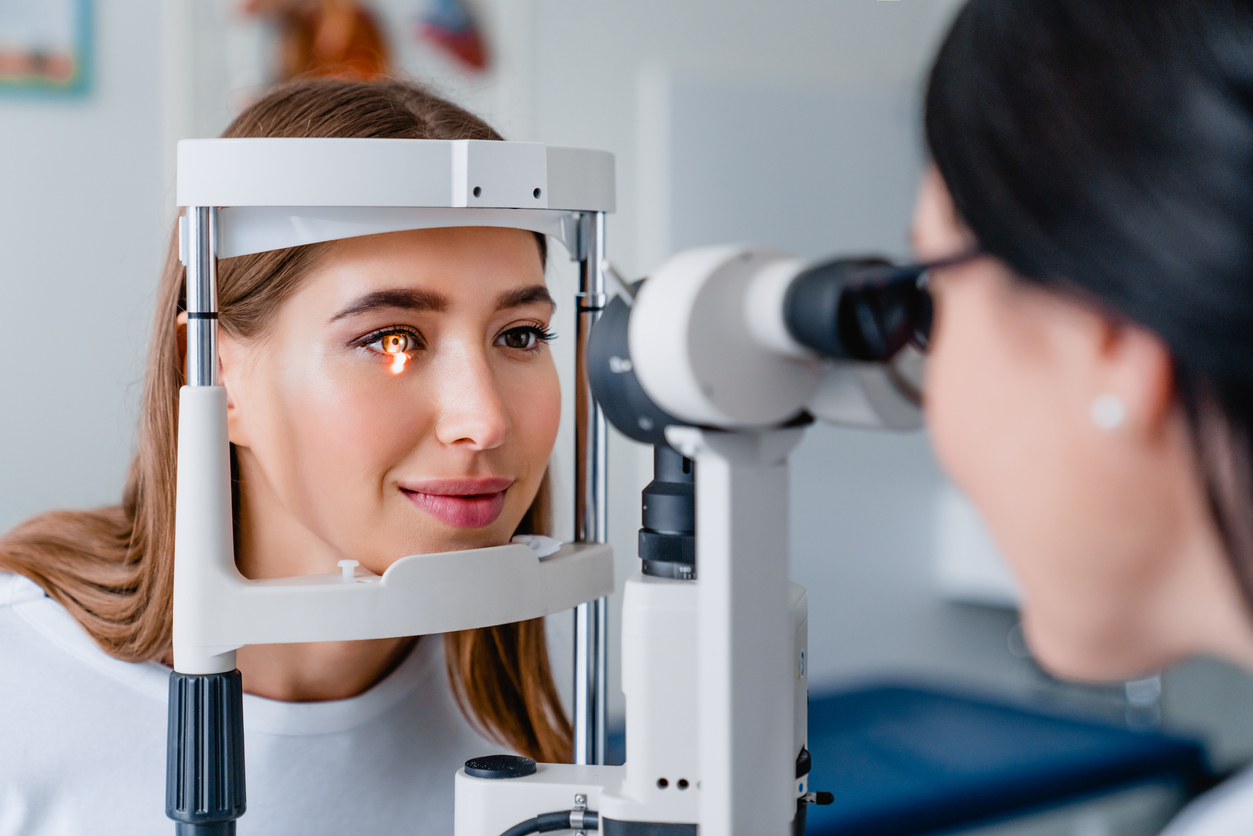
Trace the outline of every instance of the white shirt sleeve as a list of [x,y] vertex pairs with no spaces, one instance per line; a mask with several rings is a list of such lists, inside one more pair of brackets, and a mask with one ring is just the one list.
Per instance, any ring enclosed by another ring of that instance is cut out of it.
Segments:
[[1253,833],[1253,767],[1234,776],[1200,797],[1182,811],[1163,832],[1160,836],[1246,836]]

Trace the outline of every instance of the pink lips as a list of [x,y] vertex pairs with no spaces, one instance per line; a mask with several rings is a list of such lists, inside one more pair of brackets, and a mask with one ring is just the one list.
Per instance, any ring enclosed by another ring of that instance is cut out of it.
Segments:
[[479,479],[436,479],[402,483],[398,486],[404,494],[415,506],[447,524],[460,528],[480,528],[492,524],[503,511],[506,490],[514,481],[506,478],[483,478]]

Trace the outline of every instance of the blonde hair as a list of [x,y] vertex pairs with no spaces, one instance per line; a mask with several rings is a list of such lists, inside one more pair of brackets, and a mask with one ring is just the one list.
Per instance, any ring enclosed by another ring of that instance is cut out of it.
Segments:
[[[120,505],[87,511],[53,511],[25,521],[0,540],[0,569],[28,576],[65,607],[108,654],[128,662],[155,661],[166,658],[171,650],[173,560],[178,392],[183,380],[175,318],[184,308],[184,272],[172,237],[157,294],[155,324],[149,353],[136,450]],[[536,620],[447,634],[444,638],[447,669],[455,697],[469,720],[489,736],[521,753],[552,763],[570,760],[573,736],[550,671],[543,621]],[[500,140],[500,136],[477,117],[411,83],[392,80],[377,82],[307,79],[277,88],[240,114],[226,131],[225,137],[335,137]],[[221,260],[218,270],[219,324],[230,335],[245,339],[262,334],[272,314],[295,289],[327,247],[311,245]],[[547,477],[518,532],[543,533],[550,527]],[[537,237],[543,259],[545,239]]]

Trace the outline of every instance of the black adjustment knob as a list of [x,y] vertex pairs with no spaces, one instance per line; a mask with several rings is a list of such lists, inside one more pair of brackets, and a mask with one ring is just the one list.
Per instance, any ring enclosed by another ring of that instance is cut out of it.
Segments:
[[167,747],[166,813],[176,824],[176,833],[183,836],[234,836],[236,820],[246,811],[244,767],[244,741],[241,674],[236,670],[224,673],[196,675],[172,672],[170,678],[169,712]]
[[654,478],[642,493],[642,528],[639,532],[639,555],[643,562],[643,573],[647,575],[692,581],[696,577],[695,500],[695,464],[663,442],[654,446]]
[[469,759],[465,763],[465,773],[472,777],[493,779],[525,777],[534,774],[537,770],[536,762],[532,759],[527,757],[507,754],[498,754]]

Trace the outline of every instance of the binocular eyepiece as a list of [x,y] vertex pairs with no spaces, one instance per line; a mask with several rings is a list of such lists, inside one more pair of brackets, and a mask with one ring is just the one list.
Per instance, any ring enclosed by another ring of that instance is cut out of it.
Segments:
[[788,331],[795,340],[825,357],[872,362],[887,362],[911,343],[920,350],[926,349],[933,318],[932,299],[925,286],[926,265],[897,266],[881,258],[844,258],[808,268],[792,281],[784,300],[784,318]]

